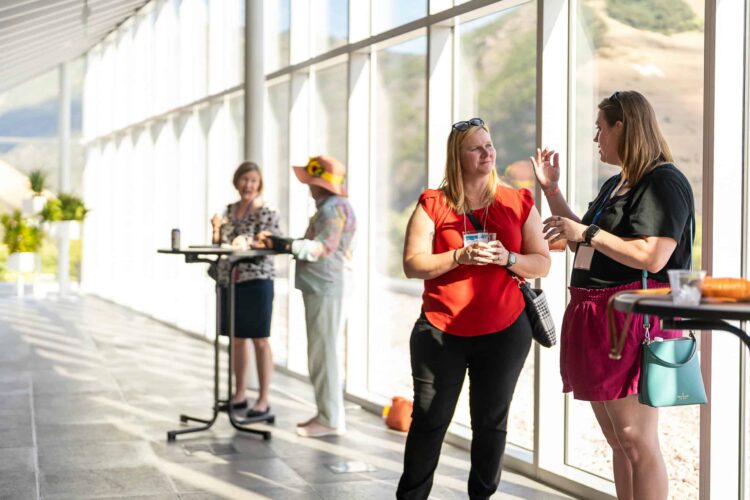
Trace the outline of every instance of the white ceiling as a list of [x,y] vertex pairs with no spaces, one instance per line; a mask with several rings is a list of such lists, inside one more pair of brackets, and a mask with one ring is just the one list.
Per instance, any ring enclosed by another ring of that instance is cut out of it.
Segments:
[[[0,93],[53,68],[60,63],[76,59],[143,6],[148,0],[53,0],[0,0]],[[88,3],[88,23],[84,26],[84,7]]]

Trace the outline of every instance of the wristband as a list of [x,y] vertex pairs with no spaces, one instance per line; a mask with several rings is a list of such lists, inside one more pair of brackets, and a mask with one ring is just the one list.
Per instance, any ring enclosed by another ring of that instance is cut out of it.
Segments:
[[550,189],[542,189],[543,192],[547,197],[555,195],[561,192],[560,188],[556,185],[554,188]]
[[459,266],[462,264],[458,261],[457,255],[458,249],[455,249],[453,253],[453,259],[455,263]]

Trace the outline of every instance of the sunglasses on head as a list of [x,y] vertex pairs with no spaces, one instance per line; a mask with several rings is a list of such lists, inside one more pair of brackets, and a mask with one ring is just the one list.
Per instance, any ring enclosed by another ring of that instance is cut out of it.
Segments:
[[467,130],[471,127],[481,127],[486,123],[480,118],[476,117],[466,121],[460,121],[453,124],[452,127],[454,129],[462,132]]
[[616,102],[621,104],[620,99],[620,91],[615,91],[609,98],[610,101]]

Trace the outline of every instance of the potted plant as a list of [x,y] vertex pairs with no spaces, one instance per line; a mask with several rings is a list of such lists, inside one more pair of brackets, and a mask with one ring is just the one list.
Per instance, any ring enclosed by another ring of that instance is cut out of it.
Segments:
[[46,199],[43,195],[44,190],[47,177],[47,173],[40,169],[35,169],[30,172],[28,176],[32,193],[32,197],[29,199],[23,200],[22,205],[23,213],[26,215],[34,215],[40,213],[46,203]]
[[8,268],[14,270],[21,272],[30,272],[34,270],[35,266],[35,254],[40,248],[42,243],[43,233],[41,229],[30,224],[27,219],[23,217],[21,211],[16,210],[9,214],[3,214],[0,220],[4,230],[3,238],[3,242],[8,248],[9,255],[8,260]]
[[80,224],[84,219],[89,210],[85,206],[81,198],[73,194],[61,193],[58,198],[50,199],[44,207],[41,212],[42,219],[49,223],[50,234],[58,239],[62,238],[66,235],[69,240],[75,240],[80,239]]
[[67,221],[73,221],[82,222],[89,210],[85,206],[81,198],[72,194],[60,194],[58,198],[59,200],[62,213],[62,220]]

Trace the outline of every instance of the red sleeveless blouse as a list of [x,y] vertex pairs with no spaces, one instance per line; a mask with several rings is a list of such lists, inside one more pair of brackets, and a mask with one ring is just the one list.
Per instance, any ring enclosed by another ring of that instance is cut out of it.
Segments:
[[[436,278],[424,281],[423,310],[430,324],[444,332],[459,336],[476,336],[494,333],[506,328],[515,322],[525,307],[523,298],[517,285],[505,268],[495,265],[480,266],[462,265]],[[533,195],[526,189],[517,190],[500,185],[497,189],[495,200],[488,208],[485,223],[485,209],[474,210],[474,214],[484,224],[487,232],[496,233],[496,238],[510,251],[520,254],[522,242],[522,228],[534,204]],[[476,231],[467,216],[451,210],[441,190],[427,190],[420,195],[419,203],[435,225],[433,253],[442,253],[463,247],[463,231]]]

